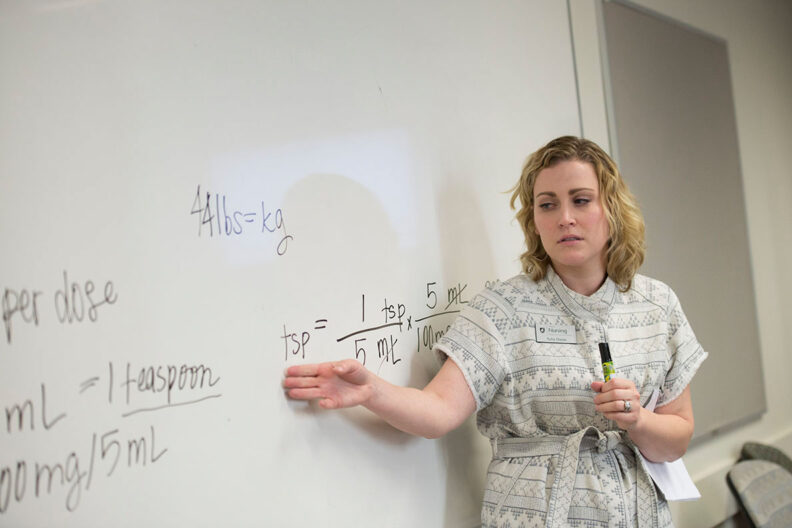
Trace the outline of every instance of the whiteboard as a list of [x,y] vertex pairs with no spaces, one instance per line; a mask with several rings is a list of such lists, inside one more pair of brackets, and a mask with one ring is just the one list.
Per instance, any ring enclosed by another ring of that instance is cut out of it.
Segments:
[[454,312],[489,281],[518,273],[522,238],[504,193],[517,179],[524,157],[554,136],[580,132],[566,4],[552,0],[499,2],[227,1],[31,1],[0,2],[0,288],[3,310],[0,373],[0,526],[352,526],[476,526],[489,450],[470,421],[439,442],[402,435],[363,409],[327,413],[314,405],[287,401],[280,387],[283,369],[292,364],[357,357],[390,382],[421,387],[438,368],[428,349],[453,319]]

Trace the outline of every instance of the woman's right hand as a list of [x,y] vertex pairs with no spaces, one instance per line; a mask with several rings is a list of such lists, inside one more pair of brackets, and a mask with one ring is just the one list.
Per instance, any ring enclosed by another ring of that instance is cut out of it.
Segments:
[[290,398],[298,400],[318,400],[321,407],[327,409],[334,409],[365,404],[372,398],[374,376],[361,364],[355,360],[343,360],[325,363],[293,366],[287,368],[283,386],[287,389],[286,393]]

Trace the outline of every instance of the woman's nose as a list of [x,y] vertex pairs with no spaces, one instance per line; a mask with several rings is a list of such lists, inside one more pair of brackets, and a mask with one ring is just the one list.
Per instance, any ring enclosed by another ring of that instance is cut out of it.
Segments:
[[571,207],[567,206],[562,206],[560,209],[559,225],[562,227],[571,226],[575,224],[574,212],[573,212]]

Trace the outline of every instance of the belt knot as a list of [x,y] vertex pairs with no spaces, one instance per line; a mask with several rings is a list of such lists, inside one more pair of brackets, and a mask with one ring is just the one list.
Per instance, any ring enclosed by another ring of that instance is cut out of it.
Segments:
[[608,431],[602,432],[597,429],[596,449],[599,454],[616,448],[622,440],[622,435],[617,431]]
[[617,446],[626,440],[620,431],[601,431],[595,427],[590,427],[585,430],[580,432],[581,436],[579,443],[581,449],[594,450],[600,453],[616,449]]

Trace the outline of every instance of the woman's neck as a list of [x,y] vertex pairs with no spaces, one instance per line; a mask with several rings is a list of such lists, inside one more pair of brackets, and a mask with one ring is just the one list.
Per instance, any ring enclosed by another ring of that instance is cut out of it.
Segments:
[[602,285],[606,279],[607,275],[604,270],[600,271],[569,270],[559,269],[553,265],[554,270],[568,288],[576,292],[585,296],[589,296],[596,292]]

